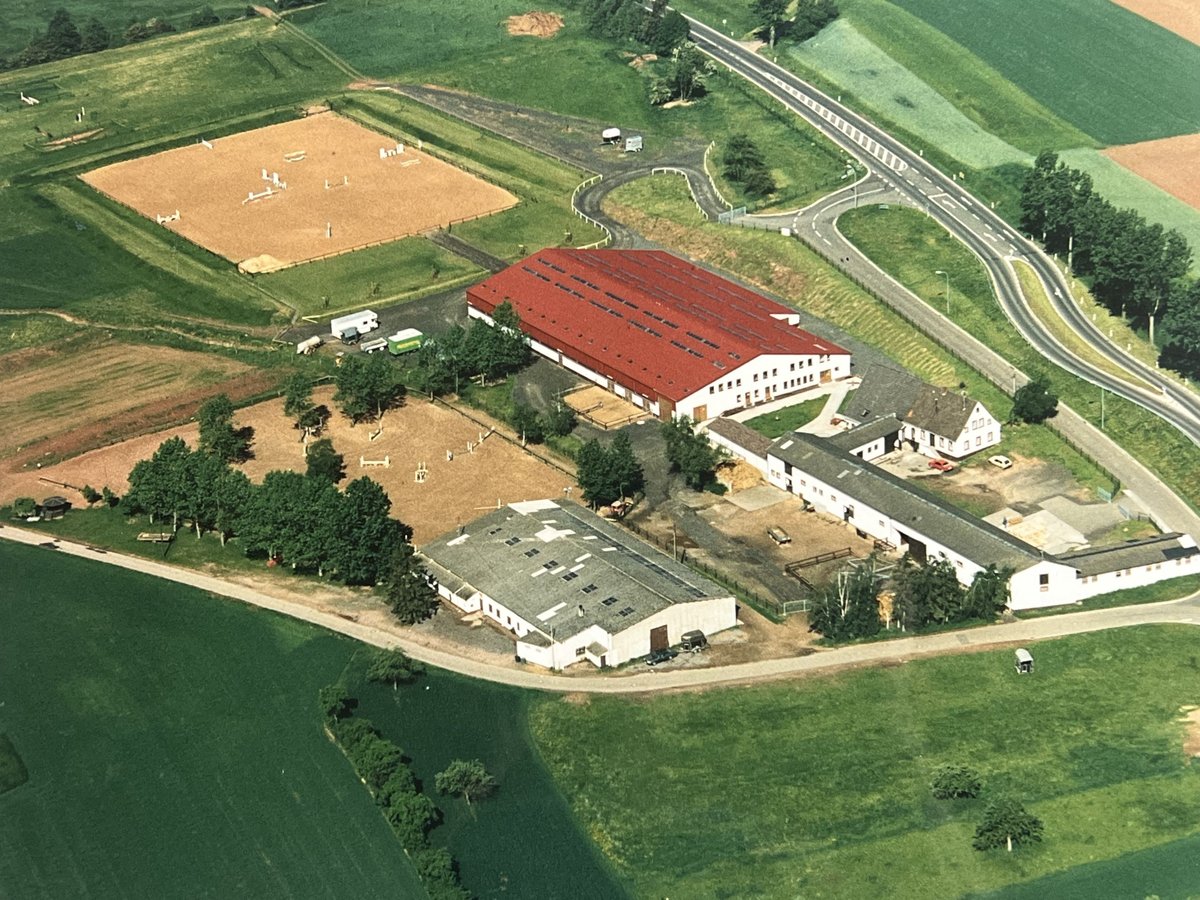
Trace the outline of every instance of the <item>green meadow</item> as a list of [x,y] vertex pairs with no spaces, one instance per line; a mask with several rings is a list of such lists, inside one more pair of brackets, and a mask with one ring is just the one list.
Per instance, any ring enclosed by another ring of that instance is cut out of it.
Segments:
[[[534,708],[533,728],[543,755],[582,820],[642,897],[929,898],[992,891],[1050,876],[1055,890],[1006,893],[996,896],[1088,896],[1056,890],[1105,860],[1115,872],[1128,859],[1134,871],[1180,886],[1191,857],[1180,857],[1159,872],[1128,854],[1188,849],[1200,830],[1200,777],[1182,753],[1181,707],[1194,705],[1200,688],[1194,629],[1182,626],[1122,629],[1034,645],[1037,670],[1032,678],[1014,675],[1010,650],[955,656],[777,684],[631,700],[598,696],[583,704],[547,700]],[[970,840],[988,796],[1013,795],[1045,821],[1045,842],[1008,853],[974,851]],[[942,763],[968,763],[982,775],[984,795],[978,800],[934,801],[928,787],[933,768]]]
[[1200,93],[1194,75],[1200,66],[1200,47],[1114,4],[1097,0],[1057,0],[1053,3],[1030,4],[1016,0],[894,0],[895,5],[919,18],[966,49],[1049,110],[1103,144],[1123,144],[1200,131]]
[[77,896],[364,896],[421,897],[425,893],[388,826],[344,758],[323,733],[315,696],[321,686],[337,679],[355,652],[356,644],[309,626],[176,585],[104,565],[0,541],[0,628],[6,648],[0,656],[0,726],[28,769],[28,782],[0,795],[0,882],[6,895],[27,898]]

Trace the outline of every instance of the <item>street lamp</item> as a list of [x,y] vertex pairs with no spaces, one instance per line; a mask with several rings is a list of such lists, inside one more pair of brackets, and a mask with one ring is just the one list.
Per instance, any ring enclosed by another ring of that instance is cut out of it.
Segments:
[[948,271],[942,270],[935,270],[935,274],[944,276],[945,280],[946,311],[946,315],[950,316],[950,277]]

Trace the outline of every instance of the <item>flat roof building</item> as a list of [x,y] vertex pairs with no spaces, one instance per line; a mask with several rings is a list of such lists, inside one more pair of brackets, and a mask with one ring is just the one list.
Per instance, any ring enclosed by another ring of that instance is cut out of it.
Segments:
[[663,419],[686,415],[698,422],[850,375],[850,353],[837,345],[800,328],[798,312],[663,251],[545,249],[467,290],[468,314],[489,321],[495,308],[506,301],[514,308],[534,350]]
[[699,630],[708,635],[736,625],[736,602],[728,591],[578,504],[541,500],[510,504],[424,546],[420,552],[431,575],[437,579],[439,595],[465,612],[480,612],[515,636],[517,657],[557,670],[585,659],[599,667],[614,666],[679,642],[685,632]]

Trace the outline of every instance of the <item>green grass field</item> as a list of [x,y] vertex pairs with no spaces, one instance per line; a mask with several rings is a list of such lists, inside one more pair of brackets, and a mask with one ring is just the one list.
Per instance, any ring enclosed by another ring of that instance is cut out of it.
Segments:
[[[927,302],[944,311],[944,280],[934,272],[939,269],[951,273],[951,319],[1027,373],[1045,371],[1062,400],[1095,425],[1100,425],[1100,391],[1080,379],[1046,365],[1044,358],[1025,342],[999,310],[984,269],[972,254],[922,213],[908,209],[862,208],[848,212],[839,221],[840,230],[878,265]],[[1193,475],[1200,460],[1200,452],[1175,430],[1162,427],[1160,419],[1129,402],[1111,396],[1106,399],[1106,432],[1120,445],[1129,449],[1194,506],[1200,506],[1200,486]],[[1029,452],[1015,438],[1041,429],[1008,429],[1000,451]],[[1085,476],[1085,471],[1070,465],[1077,476]],[[1082,464],[1087,462],[1077,454],[1073,454]]]
[[827,78],[853,94],[877,117],[896,123],[927,145],[937,146],[967,167],[982,169],[1008,163],[1031,163],[1031,156],[987,131],[910,70],[896,61],[859,32],[848,19],[838,19],[811,40],[799,45],[788,44],[788,51],[805,66],[819,71]]
[[0,733],[0,795],[26,782],[28,778],[28,773],[19,754],[6,734]]
[[[365,653],[347,671],[350,693],[361,701],[357,713],[370,719],[411,758],[415,774],[444,813],[444,822],[430,834],[434,845],[447,847],[459,864],[463,885],[479,898],[506,896],[552,900],[617,900],[628,895],[622,882],[579,825],[539,756],[529,731],[528,710],[538,695],[434,671],[398,690],[364,681]],[[436,795],[433,776],[455,758],[479,758],[500,783],[495,796],[469,806],[463,800]]]
[[[904,663],[894,667],[740,689],[632,700],[596,697],[584,705],[549,699],[533,708],[533,731],[552,771],[577,812],[642,897],[947,897],[990,890],[1172,843],[1197,833],[1200,810],[1200,778],[1183,757],[1180,707],[1195,703],[1200,681],[1193,629],[1181,626],[1125,629],[1034,645],[1037,672],[1031,679],[1014,676],[1009,650]],[[927,790],[932,769],[942,762],[966,762],[980,770],[988,792],[1014,794],[1046,822],[1046,843],[1013,853],[973,851],[969,842],[984,801],[934,801]]]
[[0,586],[0,625],[6,648],[0,660],[0,727],[20,750],[30,781],[0,797],[0,881],[6,894],[23,897],[104,896],[423,896],[423,891],[388,826],[340,752],[324,736],[316,706],[317,689],[338,678],[357,645],[319,630],[176,585],[42,550],[0,543],[0,566],[7,574]]
[[1200,47],[1112,3],[1095,0],[1061,0],[1053,4],[1030,4],[1007,0],[893,0],[898,5],[961,45],[1054,113],[1104,144],[1120,144],[1200,131],[1200,92],[1195,90],[1195,73],[1200,65]]

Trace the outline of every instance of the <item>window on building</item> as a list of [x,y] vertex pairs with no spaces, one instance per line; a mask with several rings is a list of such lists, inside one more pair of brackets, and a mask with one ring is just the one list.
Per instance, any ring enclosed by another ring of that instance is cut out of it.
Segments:
[[796,362],[791,362],[789,371],[795,372],[796,368]]
[[715,387],[711,384],[708,389],[709,396],[715,394]]
[[741,388],[742,384],[742,380],[743,379],[740,378],[736,379],[736,386]]
[[583,646],[579,646],[581,647],[576,648],[575,655],[578,657],[585,655],[587,649]]
[[1049,573],[1041,573],[1039,576],[1039,586],[1041,591],[1047,591],[1049,586]]
[[756,373],[753,376],[753,380],[756,384],[759,380],[759,375],[760,374]]

